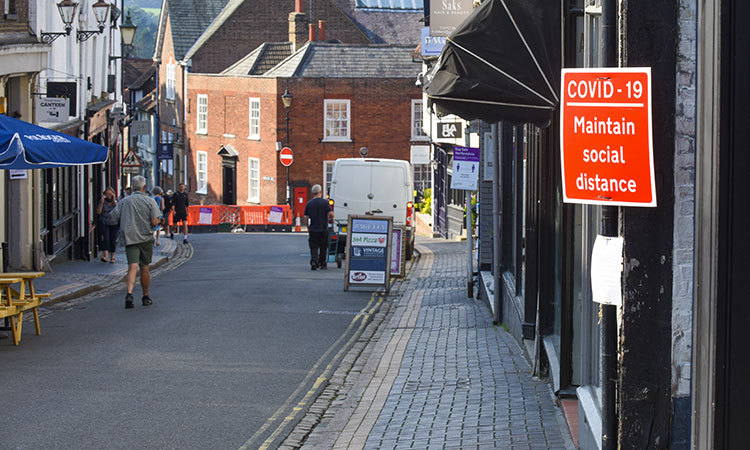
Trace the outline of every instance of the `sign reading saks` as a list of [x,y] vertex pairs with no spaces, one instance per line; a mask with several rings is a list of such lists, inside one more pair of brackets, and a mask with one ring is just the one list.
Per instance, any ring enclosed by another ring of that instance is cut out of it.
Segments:
[[561,160],[564,202],[570,203],[656,207],[656,194],[653,159],[651,99],[651,68],[598,68],[594,69],[563,69],[561,88]]
[[433,0],[430,5],[430,11],[429,15],[430,23],[430,36],[447,36],[451,34],[459,24],[471,14],[474,8],[472,0]]

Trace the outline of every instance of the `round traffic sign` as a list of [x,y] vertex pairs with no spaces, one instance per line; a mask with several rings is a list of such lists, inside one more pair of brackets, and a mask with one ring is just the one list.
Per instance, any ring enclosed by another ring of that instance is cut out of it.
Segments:
[[293,161],[293,153],[292,149],[288,147],[285,147],[281,149],[279,157],[280,161],[283,166],[287,167],[291,165]]

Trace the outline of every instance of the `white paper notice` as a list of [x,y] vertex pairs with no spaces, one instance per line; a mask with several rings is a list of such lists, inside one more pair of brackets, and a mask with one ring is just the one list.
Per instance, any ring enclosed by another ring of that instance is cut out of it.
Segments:
[[591,273],[592,293],[593,301],[598,303],[618,306],[622,305],[621,275],[623,267],[623,255],[622,257],[624,239],[620,237],[607,237],[598,235],[595,241],[592,253],[591,266]]

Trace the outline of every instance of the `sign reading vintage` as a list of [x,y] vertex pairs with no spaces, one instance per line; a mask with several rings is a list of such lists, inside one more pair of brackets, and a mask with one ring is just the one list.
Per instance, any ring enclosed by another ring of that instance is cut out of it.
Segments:
[[374,218],[367,216],[349,216],[348,224],[346,268],[345,291],[350,285],[365,286],[384,286],[388,291],[390,282],[390,270],[392,221],[392,217]]
[[651,94],[651,68],[598,68],[594,69],[563,69],[561,88],[561,160],[564,202],[570,203],[656,207],[656,193],[653,160]]

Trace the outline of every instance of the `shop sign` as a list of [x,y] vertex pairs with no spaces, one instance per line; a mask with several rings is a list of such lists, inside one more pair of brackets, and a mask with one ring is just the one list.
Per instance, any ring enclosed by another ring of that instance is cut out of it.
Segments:
[[419,164],[421,165],[430,164],[430,145],[412,145],[410,155],[410,163],[413,165]]
[[430,27],[422,27],[421,32],[421,54],[423,57],[436,56],[440,55],[446,42],[446,36],[434,36],[430,35]]
[[151,129],[150,122],[147,120],[139,120],[133,121],[130,125],[130,130],[131,134],[136,135],[150,135]]
[[16,169],[13,169],[9,170],[9,176],[10,180],[17,180],[26,179],[28,178],[27,171],[28,170],[20,169],[22,170]]
[[462,136],[463,126],[463,122],[437,122],[438,139],[460,139]]
[[430,3],[430,12],[429,16],[430,24],[430,34],[433,36],[447,36],[451,34],[459,24],[469,16],[473,11],[473,0],[432,0]]
[[64,123],[68,121],[69,99],[60,97],[62,98],[36,98],[36,109],[39,123]]
[[173,143],[159,143],[157,147],[157,158],[160,160],[172,160],[174,152],[174,147]]
[[368,216],[356,216],[350,215],[348,219],[347,238],[346,272],[344,289],[348,290],[350,286],[384,287],[387,292],[390,286],[391,264],[392,217],[375,218]]
[[594,69],[563,69],[561,88],[561,160],[564,202],[570,203],[656,207],[656,197],[652,136],[651,83],[650,68],[598,68]]
[[484,165],[483,163],[484,172],[483,181],[492,181],[494,178],[494,163],[495,143],[494,138],[492,133],[484,133]]
[[453,161],[451,183],[451,189],[477,190],[480,156],[480,152],[479,148],[466,147],[458,146],[454,146],[453,153]]

